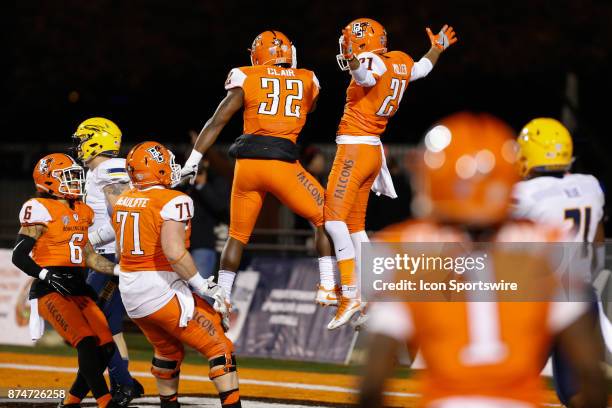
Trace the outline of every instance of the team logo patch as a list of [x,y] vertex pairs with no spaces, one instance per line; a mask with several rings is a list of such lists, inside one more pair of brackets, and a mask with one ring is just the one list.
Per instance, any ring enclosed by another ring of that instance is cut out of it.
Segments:
[[157,145],[147,149],[147,152],[151,155],[152,159],[159,163],[164,163],[164,157],[161,151],[160,152],[160,147],[161,146]]
[[40,173],[44,173],[48,172],[49,168],[50,165],[53,160],[52,158],[48,159],[41,159],[38,166],[38,169]]
[[65,227],[66,226],[69,224],[70,220],[69,216],[65,215],[62,217],[62,221]]
[[79,220],[78,214],[74,213],[76,214],[73,214],[73,217],[76,222],[78,222],[78,218]]
[[366,33],[366,30],[370,23],[366,22],[357,22],[352,25],[351,32],[356,38],[364,38]]

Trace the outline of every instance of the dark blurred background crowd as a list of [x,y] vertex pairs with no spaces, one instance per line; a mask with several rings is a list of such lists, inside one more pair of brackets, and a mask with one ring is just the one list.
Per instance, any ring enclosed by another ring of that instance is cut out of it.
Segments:
[[[425,26],[438,30],[445,22],[454,25],[460,42],[444,55],[428,78],[409,84],[399,111],[382,138],[388,149],[389,165],[400,198],[394,201],[380,196],[370,201],[367,229],[376,230],[409,214],[410,200],[407,147],[414,145],[434,121],[457,110],[488,111],[506,120],[517,131],[532,118],[547,115],[564,120],[575,138],[576,171],[595,174],[605,187],[612,185],[612,162],[609,158],[609,101],[612,90],[610,75],[612,40],[612,3],[608,0],[547,1],[541,0],[502,2],[486,0],[395,1],[385,0],[258,2],[191,0],[172,1],[164,0],[70,0],[46,1],[23,0],[3,7],[2,17],[6,43],[3,53],[2,97],[0,164],[0,189],[4,196],[0,205],[0,238],[16,224],[15,202],[27,195],[32,164],[47,151],[65,149],[77,124],[89,116],[105,116],[115,121],[123,131],[125,147],[150,138],[169,144],[180,157],[190,150],[188,132],[198,132],[225,93],[222,85],[230,68],[249,64],[248,49],[254,37],[266,28],[286,32],[298,49],[298,65],[315,71],[323,87],[317,111],[312,113],[301,137],[302,162],[324,185],[333,155],[335,130],[342,111],[349,76],[337,68],[335,60],[341,28],[355,17],[366,16],[379,20],[387,28],[390,48],[404,50],[417,60],[429,47]],[[227,147],[241,132],[241,117],[235,117],[221,135],[218,146],[210,151],[194,186],[185,186],[196,199],[196,211],[201,214],[202,231],[212,231],[222,240],[227,219],[233,165],[226,154]],[[307,224],[286,212],[270,197],[258,224],[261,246],[274,239],[268,229],[308,229]],[[199,248],[211,250],[218,244],[208,235],[193,236]],[[307,234],[290,233],[285,242],[287,249],[308,239]],[[211,252],[202,251],[199,263],[213,262]]]

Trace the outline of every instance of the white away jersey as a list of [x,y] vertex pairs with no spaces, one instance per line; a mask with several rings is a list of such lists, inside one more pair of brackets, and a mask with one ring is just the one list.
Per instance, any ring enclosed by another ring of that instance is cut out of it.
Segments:
[[[129,183],[130,180],[125,167],[125,159],[121,158],[112,158],[103,162],[94,169],[87,171],[86,180],[86,203],[94,210],[94,222],[89,231],[90,233],[99,229],[105,224],[110,224],[110,213],[112,213],[112,209],[107,208],[107,202],[103,190],[106,186],[118,183]],[[95,247],[96,251],[106,253],[115,253],[115,241]]]
[[598,225],[603,216],[604,194],[597,179],[591,175],[575,174],[567,174],[563,178],[551,177],[539,177],[519,182],[515,187],[513,194],[514,218],[523,218],[555,225],[564,225],[570,228],[574,228],[574,242],[593,242]]

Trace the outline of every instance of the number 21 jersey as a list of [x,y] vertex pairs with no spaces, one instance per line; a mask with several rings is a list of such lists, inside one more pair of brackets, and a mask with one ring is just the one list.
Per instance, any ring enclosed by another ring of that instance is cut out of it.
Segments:
[[348,88],[346,102],[343,115],[336,135],[369,136],[380,136],[386,128],[389,118],[395,114],[408,84],[414,63],[410,56],[400,51],[391,51],[384,54],[378,54],[370,52],[362,52],[357,57],[376,78],[376,85],[369,87],[360,86],[352,79]]
[[244,123],[244,134],[281,137],[290,140],[295,143],[300,132],[306,122],[307,115],[310,111],[319,93],[319,82],[313,71],[305,69],[283,68],[278,66],[259,65],[231,69],[225,84],[225,90],[241,87],[244,93],[244,111],[243,115]]

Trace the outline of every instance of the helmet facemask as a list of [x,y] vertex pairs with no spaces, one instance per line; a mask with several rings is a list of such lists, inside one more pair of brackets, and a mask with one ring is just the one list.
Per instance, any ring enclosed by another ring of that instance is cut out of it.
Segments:
[[172,152],[168,150],[168,151],[170,155],[170,163],[169,163],[171,171],[171,186],[172,188],[179,184],[181,180],[181,167],[180,165],[175,163],[175,156]]
[[63,196],[70,199],[77,199],[82,197],[85,195],[84,186],[85,182],[84,171],[82,167],[76,164],[72,165],[72,166],[52,171],[51,176],[55,178],[60,182],[58,190],[58,193]]

